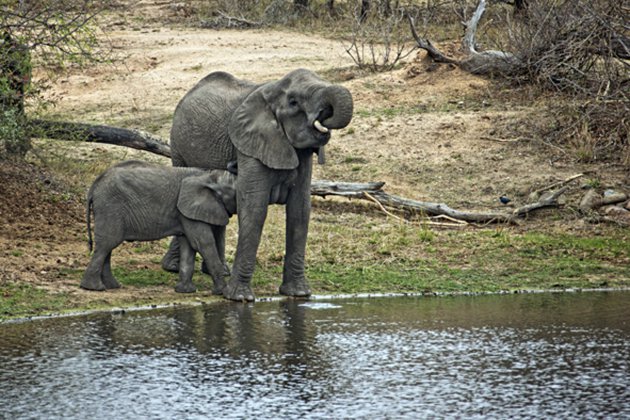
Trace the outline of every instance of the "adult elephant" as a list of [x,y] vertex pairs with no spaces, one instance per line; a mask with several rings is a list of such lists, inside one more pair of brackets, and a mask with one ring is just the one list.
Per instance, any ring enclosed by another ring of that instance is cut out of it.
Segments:
[[[345,127],[350,123],[353,111],[353,98],[346,88],[325,81],[309,70],[298,69],[278,80],[262,84],[256,84],[236,78],[224,72],[210,73],[186,94],[176,108],[171,133],[172,165],[224,169],[235,162],[238,168],[237,187],[237,202],[239,226],[237,249],[230,280],[222,293],[226,298],[239,301],[254,301],[254,296],[250,284],[255,266],[257,252],[269,204],[286,204],[286,245],[282,283],[279,290],[281,294],[298,297],[307,297],[311,293],[303,270],[310,212],[310,191],[313,153],[322,153],[331,136],[331,130]],[[174,243],[163,260],[163,267],[169,271],[177,268],[177,250]],[[225,230],[218,239],[220,256],[224,260]]]

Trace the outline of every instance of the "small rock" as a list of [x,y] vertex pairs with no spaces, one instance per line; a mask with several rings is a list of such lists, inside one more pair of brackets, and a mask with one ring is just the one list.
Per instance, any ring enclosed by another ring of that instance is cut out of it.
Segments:
[[591,210],[596,207],[600,205],[602,199],[601,195],[596,192],[596,191],[591,189],[586,192],[581,201],[579,205],[580,210],[586,212]]
[[622,207],[628,210],[630,210],[630,200],[629,200],[625,202],[626,203],[622,205]]
[[624,201],[628,198],[626,194],[612,190],[607,190],[604,192],[604,196],[602,202],[603,205],[618,203]]
[[626,223],[630,223],[630,211],[618,206],[613,205],[602,207],[602,212],[606,215],[618,221]]

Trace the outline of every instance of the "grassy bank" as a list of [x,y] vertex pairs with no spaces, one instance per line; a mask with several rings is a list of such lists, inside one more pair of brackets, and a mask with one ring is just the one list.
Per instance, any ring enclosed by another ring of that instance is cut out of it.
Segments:
[[[435,231],[422,226],[389,221],[377,215],[364,217],[364,223],[359,222],[359,215],[344,215],[356,223],[334,223],[334,215],[317,214],[316,218],[324,219],[314,223],[309,244],[307,273],[314,294],[391,293],[491,292],[542,289],[560,289],[615,287],[630,287],[630,252],[628,232],[611,228],[584,236],[564,232],[520,231],[506,228],[490,229],[469,228],[455,231]],[[90,309],[185,302],[208,302],[217,299],[210,294],[212,283],[208,275],[196,274],[195,282],[200,290],[193,295],[180,295],[173,292],[177,276],[159,269],[159,251],[165,247],[162,243],[114,258],[115,274],[123,285],[123,289],[106,292],[88,292],[69,290],[59,293],[52,289],[21,283],[7,283],[2,286],[3,297],[0,301],[0,319]],[[282,261],[280,233],[270,229],[259,256],[253,287],[258,297],[276,295],[281,277]],[[82,269],[60,268],[58,275],[78,289]]]

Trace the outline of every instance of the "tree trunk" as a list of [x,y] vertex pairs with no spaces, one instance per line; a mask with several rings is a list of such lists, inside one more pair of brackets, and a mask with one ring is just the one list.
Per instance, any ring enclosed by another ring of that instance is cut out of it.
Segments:
[[0,40],[0,130],[2,134],[0,138],[0,158],[12,156],[24,156],[30,148],[30,138],[25,130],[26,118],[24,110],[24,97],[30,80],[31,70],[30,52],[28,47],[19,43],[9,32],[5,30]]
[[469,54],[466,58],[460,61],[450,58],[442,53],[435,47],[431,43],[428,39],[421,39],[417,34],[414,23],[412,18],[408,16],[411,28],[412,34],[419,48],[426,50],[429,56],[437,62],[442,62],[455,64],[464,70],[474,74],[509,74],[515,71],[518,67],[518,60],[513,54],[501,51],[492,50],[477,52],[475,44],[475,36],[479,22],[485,10],[486,0],[480,0],[478,5],[471,19],[465,23],[466,27],[466,31],[463,42],[464,50]]
[[34,137],[105,143],[133,148],[143,150],[170,158],[171,156],[170,146],[162,140],[147,133],[140,131],[102,125],[95,125],[80,123],[56,121],[36,120],[30,120],[29,125],[30,135]]

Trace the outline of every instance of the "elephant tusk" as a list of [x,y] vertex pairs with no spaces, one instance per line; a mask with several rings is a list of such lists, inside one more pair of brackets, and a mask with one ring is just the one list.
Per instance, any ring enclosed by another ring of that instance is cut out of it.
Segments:
[[314,126],[319,132],[324,133],[328,133],[329,131],[329,129],[324,126],[317,120],[316,121],[315,119]]

